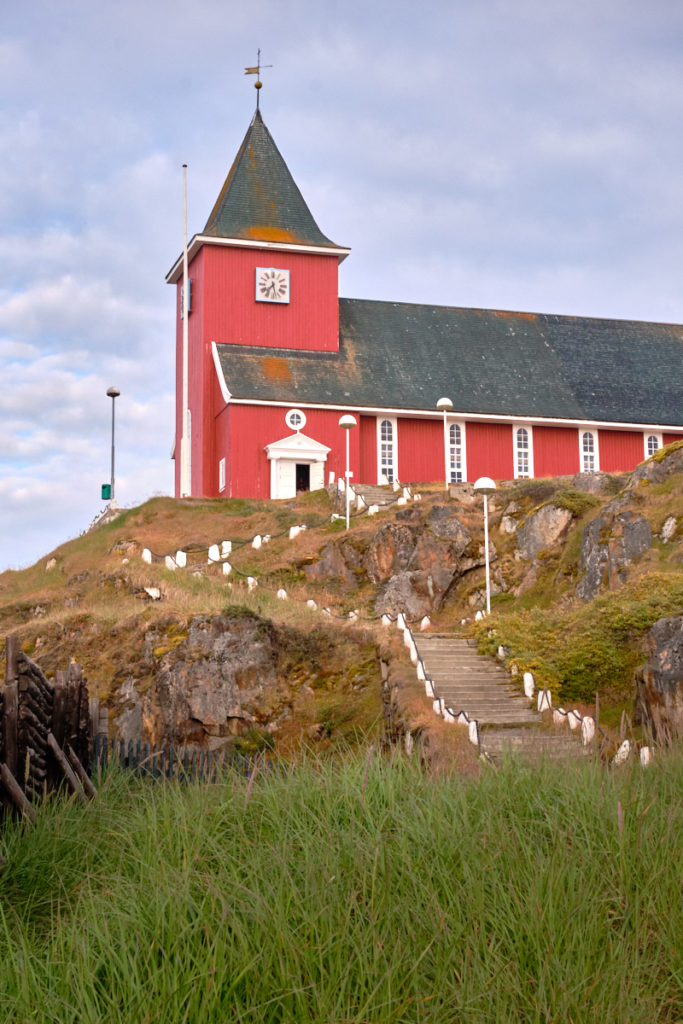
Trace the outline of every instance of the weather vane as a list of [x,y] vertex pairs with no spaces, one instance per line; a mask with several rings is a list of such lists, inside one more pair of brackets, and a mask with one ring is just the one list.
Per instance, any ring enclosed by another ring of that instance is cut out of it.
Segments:
[[244,73],[248,75],[254,74],[258,77],[255,83],[255,87],[257,91],[257,111],[259,108],[259,91],[262,87],[262,83],[260,79],[261,68],[269,68],[274,65],[261,65],[260,58],[261,51],[259,47],[257,51],[257,65],[253,67],[246,67]]

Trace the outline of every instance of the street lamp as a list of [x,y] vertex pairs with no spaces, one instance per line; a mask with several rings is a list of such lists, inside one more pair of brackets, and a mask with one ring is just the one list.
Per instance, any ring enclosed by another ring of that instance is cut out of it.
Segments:
[[449,487],[450,470],[449,461],[449,443],[447,419],[448,412],[453,409],[453,402],[448,398],[444,397],[439,399],[436,405],[437,410],[443,411],[444,433],[444,447],[445,469],[445,485],[447,492]]
[[483,492],[484,500],[484,528],[485,550],[486,593],[486,608],[487,614],[490,614],[490,567],[489,552],[488,529],[488,517],[487,496],[488,492],[496,490],[496,484],[490,477],[481,477],[476,480],[473,486],[475,492],[479,491]]
[[111,452],[111,477],[109,499],[110,497],[110,504],[115,504],[115,399],[120,396],[120,391],[115,387],[109,387],[106,393],[112,400],[112,429]]
[[339,426],[346,431],[346,470],[345,474],[346,490],[346,529],[349,529],[350,512],[349,507],[350,502],[349,491],[351,473],[349,467],[350,459],[349,450],[350,444],[349,440],[350,436],[350,430],[357,426],[357,422],[354,416],[350,414],[343,414],[339,420]]

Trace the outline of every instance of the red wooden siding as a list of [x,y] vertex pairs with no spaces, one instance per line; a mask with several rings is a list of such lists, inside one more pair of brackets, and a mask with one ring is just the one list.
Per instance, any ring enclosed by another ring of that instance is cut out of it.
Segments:
[[[273,252],[205,245],[201,251],[204,256],[206,268],[201,294],[197,291],[197,299],[204,308],[204,335],[206,340],[221,343],[330,351],[338,351],[338,260],[336,255],[325,256],[302,253]],[[290,302],[286,304],[257,302],[255,298],[255,269],[260,266],[273,266],[290,270]],[[194,277],[194,260],[190,273]]]
[[534,477],[545,477],[578,473],[580,468],[579,449],[579,435],[576,428],[565,428],[550,426],[540,426],[534,425],[532,429],[534,469]]
[[359,483],[366,483],[375,484],[377,480],[377,421],[375,416],[359,416],[359,465],[358,476],[353,478]]
[[508,424],[496,424],[476,422],[466,422],[467,477],[470,482],[474,482],[478,477],[487,476],[497,480],[512,478],[514,473],[512,437],[512,427]]
[[636,465],[644,459],[644,435],[642,430],[636,432],[599,429],[598,433],[599,467],[601,472],[619,472],[632,470]]
[[664,446],[672,443],[676,441],[683,440],[683,433],[674,433],[664,432],[662,437]]
[[[284,419],[287,409],[283,407],[263,407],[247,405],[231,405],[230,440],[231,494],[235,496],[270,498],[270,464],[265,451],[266,445],[291,435],[292,431],[287,426]],[[336,479],[345,473],[345,432],[338,424],[341,413],[322,410],[305,410],[307,421],[302,433],[331,448],[325,467],[325,483],[329,478],[329,473],[334,471]],[[358,428],[350,430],[350,468],[355,482],[359,480],[358,472],[360,461],[360,432]],[[217,475],[216,488],[212,493],[217,493]]]
[[443,421],[399,418],[397,422],[398,451],[398,478],[402,483],[443,481],[445,474]]

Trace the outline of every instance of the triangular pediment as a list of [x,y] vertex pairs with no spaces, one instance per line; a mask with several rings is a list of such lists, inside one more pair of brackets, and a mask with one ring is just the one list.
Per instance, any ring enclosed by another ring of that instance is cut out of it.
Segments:
[[312,438],[302,433],[296,433],[269,444],[265,448],[269,459],[278,458],[298,458],[314,460],[325,460],[331,449]]

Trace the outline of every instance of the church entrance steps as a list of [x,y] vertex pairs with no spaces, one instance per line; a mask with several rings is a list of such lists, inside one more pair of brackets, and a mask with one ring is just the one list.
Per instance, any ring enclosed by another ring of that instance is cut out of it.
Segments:
[[470,719],[478,721],[482,750],[494,759],[509,753],[531,758],[547,756],[558,757],[582,755],[588,752],[575,737],[546,730],[542,716],[529,701],[513,686],[507,673],[494,659],[477,654],[472,642],[463,637],[413,636],[418,653],[423,662],[426,676],[432,681],[435,693],[455,715],[464,710]]
[[360,496],[368,507],[372,505],[384,506],[392,504],[396,501],[398,496],[402,493],[401,491],[395,492],[392,487],[373,484],[367,484],[360,483],[352,485],[353,489],[357,496]]

